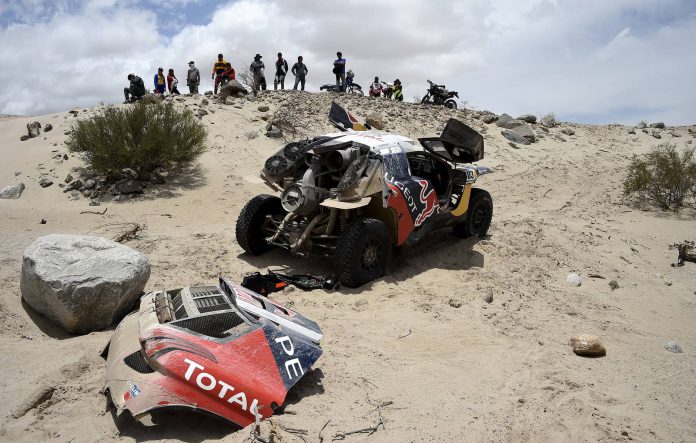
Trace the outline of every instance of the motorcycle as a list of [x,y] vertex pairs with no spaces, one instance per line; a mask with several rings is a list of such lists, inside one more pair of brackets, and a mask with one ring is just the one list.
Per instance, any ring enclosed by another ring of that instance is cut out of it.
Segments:
[[422,104],[428,104],[443,105],[448,108],[453,109],[457,109],[457,103],[453,97],[459,98],[457,91],[448,91],[444,85],[438,85],[429,80],[427,80],[430,86],[426,94],[421,101]]
[[[353,75],[351,70],[346,77],[345,86],[345,92],[349,93],[363,96],[365,95],[360,85],[353,82],[354,75]],[[335,84],[326,84],[320,87],[320,91],[335,92],[343,92],[340,87]]]
[[378,82],[373,82],[370,86],[369,92],[369,96],[372,97],[380,97],[382,93],[382,87],[380,83]]
[[383,94],[386,99],[392,99],[393,91],[393,84],[386,82],[380,82],[384,85],[383,90]]

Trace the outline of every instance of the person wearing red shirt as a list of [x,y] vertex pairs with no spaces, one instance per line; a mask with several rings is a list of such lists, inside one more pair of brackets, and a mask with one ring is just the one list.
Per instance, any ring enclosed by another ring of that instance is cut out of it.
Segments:
[[169,69],[167,77],[167,84],[169,93],[177,95],[181,95],[177,88],[178,84],[178,80],[175,75],[173,69]]

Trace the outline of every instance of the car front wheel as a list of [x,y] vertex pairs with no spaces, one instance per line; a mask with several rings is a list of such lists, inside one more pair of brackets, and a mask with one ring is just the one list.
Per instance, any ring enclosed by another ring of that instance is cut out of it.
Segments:
[[365,283],[380,277],[385,273],[391,255],[392,245],[388,230],[384,223],[379,220],[371,218],[358,218],[340,235],[334,256],[334,266],[340,282],[349,287],[357,287]]
[[260,255],[273,248],[267,241],[266,238],[273,234],[275,230],[275,225],[271,219],[272,216],[281,216],[285,214],[279,198],[271,195],[263,194],[251,199],[244,207],[240,213],[236,223],[236,238],[239,245],[243,248],[245,252],[255,255]]
[[485,190],[474,188],[471,193],[465,220],[454,227],[454,231],[455,235],[465,238],[473,236],[483,237],[486,235],[491,223],[493,211],[493,204],[491,195]]

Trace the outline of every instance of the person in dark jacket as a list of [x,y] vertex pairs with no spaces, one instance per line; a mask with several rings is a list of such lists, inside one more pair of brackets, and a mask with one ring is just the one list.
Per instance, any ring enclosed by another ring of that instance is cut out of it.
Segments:
[[155,74],[154,79],[155,94],[164,94],[166,90],[166,79],[163,73],[163,68],[160,67],[157,74]]
[[168,72],[167,79],[167,84],[169,93],[177,95],[181,95],[177,88],[178,86],[178,80],[174,74],[174,70],[170,68]]
[[337,58],[334,62],[334,66],[333,71],[336,77],[336,85],[341,91],[345,91],[346,73],[346,59],[344,59],[341,52],[337,52]]
[[265,91],[266,90],[265,69],[265,65],[261,60],[262,56],[260,54],[256,54],[253,61],[250,66],[250,70],[253,77],[254,89],[257,90],[260,88]]
[[308,70],[307,66],[303,62],[303,57],[299,56],[297,61],[292,67],[291,71],[295,77],[295,83],[293,89],[296,90],[299,83],[301,83],[301,90],[304,91],[305,89],[305,80],[307,73],[308,75]]
[[278,84],[280,84],[282,90],[284,90],[284,80],[286,75],[288,71],[288,64],[286,60],[282,57],[282,53],[278,52],[278,58],[275,63],[276,69],[274,81],[274,90],[277,90]]
[[125,99],[124,103],[130,103],[137,100],[146,94],[146,92],[143,80],[139,77],[131,73],[127,77],[130,83],[129,87],[124,88],[124,93]]
[[200,83],[200,74],[199,70],[195,66],[194,61],[189,61],[189,69],[187,75],[187,85],[191,94],[198,94],[198,87]]

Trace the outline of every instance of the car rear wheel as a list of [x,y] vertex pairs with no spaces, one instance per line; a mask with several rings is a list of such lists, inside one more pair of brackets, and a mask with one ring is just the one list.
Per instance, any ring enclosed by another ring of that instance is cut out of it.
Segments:
[[465,220],[453,228],[455,235],[464,238],[474,236],[483,237],[486,235],[491,223],[493,211],[493,205],[492,198],[487,191],[481,189],[473,188],[471,194]]
[[334,256],[334,266],[340,282],[349,287],[357,287],[365,283],[380,277],[385,273],[391,255],[392,245],[391,240],[386,226],[379,220],[371,218],[358,218],[340,235]]
[[457,105],[456,101],[452,99],[449,99],[444,102],[444,106],[447,108],[452,109],[457,109]]
[[255,255],[260,255],[273,248],[266,240],[275,230],[275,225],[271,219],[272,216],[283,216],[285,212],[282,207],[280,198],[271,195],[263,194],[251,199],[244,207],[240,213],[236,223],[236,238],[238,243],[247,253]]

